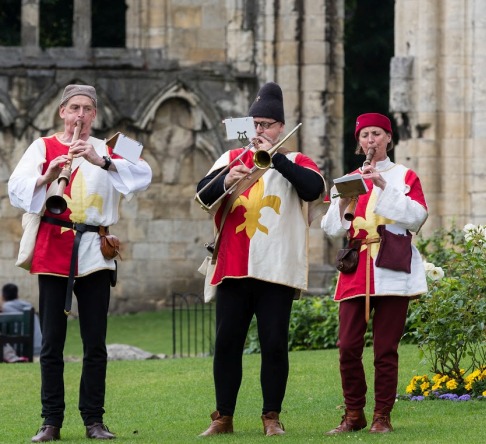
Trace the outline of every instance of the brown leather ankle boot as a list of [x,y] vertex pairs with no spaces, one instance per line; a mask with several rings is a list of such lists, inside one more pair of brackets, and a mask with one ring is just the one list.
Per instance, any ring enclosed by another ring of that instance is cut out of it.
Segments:
[[326,433],[326,435],[332,435],[340,433],[347,432],[358,431],[366,427],[367,423],[364,413],[364,409],[354,410],[346,409],[345,413],[342,417],[342,421],[339,426],[333,429]]
[[380,411],[375,411],[374,414],[372,424],[369,433],[385,433],[392,432],[393,428],[390,421],[390,412],[382,410]]
[[212,422],[207,430],[198,436],[206,436],[218,434],[229,433],[233,433],[233,416],[224,416],[220,415],[219,411],[216,411],[211,414],[211,418]]
[[267,436],[277,435],[281,435],[285,434],[285,430],[283,424],[279,421],[279,412],[268,412],[261,416],[263,424],[264,434]]

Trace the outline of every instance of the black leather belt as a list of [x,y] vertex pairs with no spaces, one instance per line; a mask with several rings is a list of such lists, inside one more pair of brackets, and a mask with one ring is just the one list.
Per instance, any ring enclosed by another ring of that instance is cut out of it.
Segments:
[[75,230],[76,231],[71,258],[70,269],[66,294],[65,307],[64,311],[66,315],[70,315],[72,304],[72,295],[74,283],[74,278],[79,246],[82,235],[86,232],[99,232],[100,226],[89,225],[81,223],[75,223],[46,216],[42,216],[40,221],[55,225],[56,225]]

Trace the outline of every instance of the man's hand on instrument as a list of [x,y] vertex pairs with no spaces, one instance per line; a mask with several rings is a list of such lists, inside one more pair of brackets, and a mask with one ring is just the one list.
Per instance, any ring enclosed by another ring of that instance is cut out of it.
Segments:
[[67,161],[69,160],[67,155],[60,155],[52,160],[49,164],[44,174],[38,178],[37,183],[36,181],[36,186],[41,186],[49,184],[56,180],[61,172]]
[[95,165],[100,166],[105,164],[104,159],[100,156],[98,154],[94,148],[94,146],[86,141],[82,140],[83,139],[79,139],[73,143],[70,148],[70,152],[72,153],[74,158],[82,157],[89,162]]
[[263,150],[267,151],[273,146],[272,142],[262,135],[259,135],[259,136],[251,140],[257,150]]
[[234,167],[230,169],[230,171],[226,175],[224,180],[225,188],[228,189],[233,185],[240,180],[244,178],[250,179],[249,174],[251,170],[247,167],[242,164]]

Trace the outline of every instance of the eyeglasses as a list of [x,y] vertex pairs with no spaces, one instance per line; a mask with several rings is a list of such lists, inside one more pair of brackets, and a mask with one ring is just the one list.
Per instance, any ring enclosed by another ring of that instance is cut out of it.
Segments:
[[276,121],[270,122],[266,122],[254,121],[254,125],[256,130],[259,125],[265,130],[269,129],[270,127],[276,123],[278,122]]

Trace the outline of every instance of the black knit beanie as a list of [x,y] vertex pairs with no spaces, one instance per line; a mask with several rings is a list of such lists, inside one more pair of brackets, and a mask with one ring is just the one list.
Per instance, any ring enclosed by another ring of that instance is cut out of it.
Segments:
[[282,90],[279,85],[273,82],[268,82],[261,87],[254,101],[249,110],[249,117],[260,117],[273,119],[279,122],[285,123],[283,100]]

